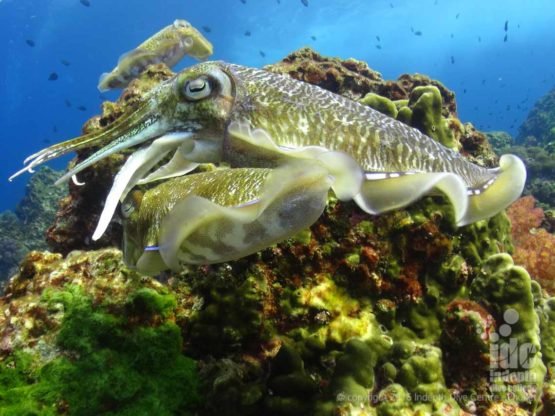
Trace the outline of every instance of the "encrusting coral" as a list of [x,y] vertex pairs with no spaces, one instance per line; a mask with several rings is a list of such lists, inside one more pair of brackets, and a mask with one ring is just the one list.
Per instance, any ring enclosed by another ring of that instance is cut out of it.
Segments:
[[[442,415],[549,414],[555,407],[554,362],[555,302],[523,268],[513,265],[509,221],[505,213],[456,229],[451,205],[441,196],[427,196],[409,208],[371,217],[351,202],[340,202],[330,193],[326,210],[316,223],[293,238],[240,260],[215,265],[186,267],[179,273],[161,275],[164,284],[126,269],[119,250],[76,251],[68,255],[33,252],[28,255],[0,301],[0,408],[15,414],[21,409],[52,414],[87,414],[85,408],[112,414],[185,414],[189,411],[201,415],[369,415],[376,416],[420,414]],[[410,99],[401,81],[388,84],[361,62],[330,60],[305,49],[272,68],[314,79],[360,99],[374,88],[391,88],[390,100]],[[110,181],[97,173],[97,167],[84,172],[83,180],[94,183],[98,205]],[[443,120],[454,116],[454,98],[448,104],[440,87]],[[76,218],[83,208],[83,190],[73,189],[77,210],[64,206]],[[83,230],[73,243],[61,246],[64,252],[85,245]],[[85,380],[94,390],[86,396],[74,380]],[[103,168],[121,163],[121,156],[108,158]],[[506,352],[516,345],[521,357],[516,360]],[[137,91],[144,79],[132,82],[130,91]],[[23,409],[12,400],[24,394]],[[85,219],[94,226],[96,218]]]

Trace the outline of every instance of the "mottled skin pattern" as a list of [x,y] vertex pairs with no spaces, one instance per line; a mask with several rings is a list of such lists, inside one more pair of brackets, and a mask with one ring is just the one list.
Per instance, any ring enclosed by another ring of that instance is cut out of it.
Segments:
[[[494,177],[488,170],[468,162],[458,154],[410,127],[366,106],[306,83],[299,82],[289,77],[239,65],[225,64],[226,70],[239,80],[237,96],[232,115],[232,120],[247,120],[252,126],[266,130],[278,145],[294,148],[310,145],[322,146],[330,150],[342,151],[353,157],[366,172],[453,172],[460,176],[470,188],[478,188]],[[226,155],[233,161],[234,155]]]
[[[128,234],[139,236],[145,246],[158,244],[159,227],[164,217],[172,210],[176,203],[184,199],[188,195],[194,195],[210,199],[215,203],[222,206],[233,206],[243,204],[256,198],[265,180],[272,170],[268,169],[228,169],[219,171],[215,174],[204,174],[184,176],[173,181],[168,181],[150,190],[144,194],[138,191],[130,194],[122,204],[122,212],[127,216],[126,227]],[[165,201],[161,205],[160,201]]]

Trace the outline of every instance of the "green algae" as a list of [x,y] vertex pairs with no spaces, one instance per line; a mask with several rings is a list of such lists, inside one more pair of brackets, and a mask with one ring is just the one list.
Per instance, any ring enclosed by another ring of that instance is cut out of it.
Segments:
[[56,345],[64,353],[42,365],[39,359],[29,354],[14,354],[2,363],[0,373],[0,414],[56,414],[60,411],[72,415],[158,415],[189,414],[198,400],[196,371],[194,361],[182,355],[182,341],[180,328],[169,320],[164,319],[175,306],[175,300],[149,289],[141,289],[130,296],[122,310],[114,314],[115,305],[94,305],[90,297],[76,286],[69,286],[66,290],[46,292],[43,297],[45,303],[55,310],[63,309],[64,317],[56,339]]

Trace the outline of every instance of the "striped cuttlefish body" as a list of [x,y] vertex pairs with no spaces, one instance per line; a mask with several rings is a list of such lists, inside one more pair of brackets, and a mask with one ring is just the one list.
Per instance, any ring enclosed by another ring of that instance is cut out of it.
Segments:
[[[522,160],[512,155],[502,155],[498,169],[487,169],[474,164],[415,129],[361,104],[306,83],[262,70],[221,62],[207,62],[188,68],[150,91],[136,110],[103,130],[54,145],[26,159],[27,166],[15,175],[70,151],[100,145],[98,151],[72,169],[58,181],[63,181],[99,160],[123,149],[141,145],[127,160],[116,176],[93,238],[98,239],[106,229],[120,201],[124,201],[125,250],[128,263],[141,271],[152,273],[184,263],[205,264],[236,259],[284,239],[315,221],[323,210],[325,197],[330,187],[341,200],[353,199],[366,213],[377,214],[403,207],[432,192],[441,192],[451,201],[456,224],[460,226],[493,216],[517,198],[523,189],[526,173]],[[182,176],[204,163],[227,162],[231,169]],[[147,191],[142,197],[129,200],[133,186],[161,180],[165,182]],[[166,164],[158,166],[168,155],[172,156]],[[126,206],[133,214],[126,217]],[[282,221],[284,215],[292,221]]]

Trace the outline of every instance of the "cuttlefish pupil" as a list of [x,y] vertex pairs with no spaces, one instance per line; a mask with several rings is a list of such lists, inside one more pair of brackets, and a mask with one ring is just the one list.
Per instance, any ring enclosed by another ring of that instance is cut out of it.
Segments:
[[[258,69],[220,62],[206,62],[186,69],[152,90],[135,112],[126,115],[103,131],[57,144],[41,151],[27,159],[27,167],[15,175],[70,151],[100,145],[100,150],[68,172],[65,179],[109,155],[126,148],[138,146],[116,175],[93,239],[99,238],[107,227],[118,205],[136,185],[162,181],[163,192],[148,191],[157,215],[148,214],[129,240],[143,241],[140,253],[146,247],[159,246],[159,252],[136,260],[138,269],[147,270],[150,262],[157,267],[177,268],[180,263],[212,263],[232,259],[276,241],[308,223],[289,223],[286,234],[277,232],[279,215],[295,217],[294,210],[301,206],[311,212],[310,221],[316,220],[322,198],[330,187],[341,200],[353,199],[368,214],[378,214],[407,206],[427,194],[441,192],[452,202],[455,223],[460,226],[490,217],[506,207],[521,194],[527,176],[522,160],[513,155],[501,155],[499,168],[489,169],[471,163],[455,151],[447,148],[415,129],[359,103],[306,83]],[[194,191],[196,182],[203,184],[201,195],[195,192],[187,193],[178,204],[168,202],[172,189],[183,185],[175,179],[192,171],[200,163],[225,163],[233,168],[228,174],[193,175],[185,182]],[[238,186],[257,189],[257,194],[234,205],[220,196],[239,192]],[[310,181],[302,188],[287,176],[293,175],[319,179],[321,187]],[[188,223],[188,216],[197,216],[196,208],[206,220]],[[304,204],[294,205],[305,193],[311,197]],[[246,238],[259,232],[272,238]],[[168,155],[172,156],[169,163],[158,165]],[[287,185],[289,190],[277,187],[276,181]],[[311,201],[318,209],[308,209]],[[258,189],[253,184],[256,177],[259,183]],[[239,176],[231,182],[235,170]]]

